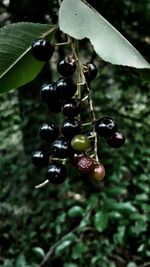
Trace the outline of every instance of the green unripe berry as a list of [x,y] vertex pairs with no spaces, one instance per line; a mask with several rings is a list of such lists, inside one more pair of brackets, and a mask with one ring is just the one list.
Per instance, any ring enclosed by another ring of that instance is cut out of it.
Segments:
[[71,142],[71,147],[76,151],[83,151],[87,150],[90,146],[90,142],[87,136],[83,135],[78,135],[74,136],[74,137]]

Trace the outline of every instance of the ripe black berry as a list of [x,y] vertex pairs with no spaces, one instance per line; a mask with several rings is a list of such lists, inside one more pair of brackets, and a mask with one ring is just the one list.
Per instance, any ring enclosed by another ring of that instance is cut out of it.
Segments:
[[114,148],[119,148],[123,146],[125,142],[125,138],[124,134],[118,131],[117,133],[116,131],[113,135],[109,136],[106,140],[109,145],[110,146]]
[[51,153],[46,152],[48,151],[44,149],[39,149],[35,151],[34,151],[32,155],[32,162],[35,166],[40,167],[46,166],[48,163],[49,158],[50,154]]
[[57,98],[56,87],[56,83],[55,82],[48,84],[44,84],[41,88],[40,93],[41,99],[42,99],[44,103],[48,104],[56,100]]
[[47,179],[53,184],[61,184],[65,180],[67,173],[65,166],[59,162],[55,162],[51,163],[48,167],[47,175]]
[[33,56],[39,61],[43,62],[49,60],[52,56],[55,50],[53,45],[47,40],[43,38],[42,38],[35,40],[32,44],[32,48],[31,46]]
[[76,151],[72,149],[70,151],[69,160],[71,164],[76,166],[80,158],[83,157],[84,153],[79,151]]
[[114,133],[118,128],[117,124],[116,123],[112,118],[108,117],[103,117],[97,120],[95,125],[95,129],[98,135],[106,138]]
[[58,137],[51,145],[51,151],[54,157],[64,159],[62,158],[67,158],[69,155],[70,144],[69,143],[66,139],[67,138],[62,137]]
[[66,76],[66,77],[71,75],[75,72],[76,68],[76,64],[75,59],[71,56],[67,57],[66,57],[57,64],[57,69],[60,75],[65,76]]
[[97,75],[97,71],[98,73],[96,65],[93,63],[89,63],[91,62],[84,64],[83,67],[83,71],[86,81],[92,81]]
[[75,118],[70,118],[66,119],[63,123],[61,127],[61,131],[64,136],[69,139],[78,134],[79,133],[80,133],[82,126],[81,121],[80,121]]
[[67,78],[61,78],[56,82],[56,86],[57,94],[59,98],[64,100],[72,98],[76,92],[77,88],[76,84],[73,83],[73,81]]
[[59,128],[54,125],[54,123],[44,123],[40,126],[39,130],[39,134],[42,139],[48,142],[52,141],[53,140],[58,136],[59,132]]
[[75,117],[79,115],[81,111],[81,100],[72,98],[72,99],[69,100],[65,102],[62,106],[62,112],[65,116],[70,117]]

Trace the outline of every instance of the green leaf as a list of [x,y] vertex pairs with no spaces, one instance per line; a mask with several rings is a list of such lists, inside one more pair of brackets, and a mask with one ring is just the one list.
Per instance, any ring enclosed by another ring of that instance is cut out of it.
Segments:
[[79,216],[83,216],[84,213],[84,209],[81,207],[76,205],[76,206],[71,207],[68,211],[67,213],[70,218],[76,217]]
[[75,260],[81,257],[81,254],[84,253],[85,249],[86,251],[86,247],[84,243],[82,242],[80,242],[76,244],[73,248],[72,254],[72,258]]
[[117,229],[117,233],[114,234],[113,239],[114,237],[114,242],[117,244],[122,245],[124,242],[126,227],[124,226],[119,226]]
[[37,61],[32,55],[31,50],[31,45],[33,41],[37,38],[42,37],[46,37],[50,40],[58,27],[46,24],[30,23],[26,22],[22,23],[11,24],[1,28],[0,33],[0,89],[0,93],[2,93],[12,89],[15,89],[29,82],[34,79],[41,70],[45,63]]
[[57,256],[60,256],[66,248],[70,246],[72,242],[72,240],[65,240],[63,241],[56,247],[55,252]]
[[104,60],[113,64],[135,67],[136,68],[150,68],[150,65],[132,45],[121,35],[119,31],[118,31],[103,17],[91,6],[84,0],[64,0],[60,8],[59,13],[59,26],[62,31],[77,39],[82,40],[80,39],[86,38],[90,39],[91,43],[92,43],[97,54]]
[[29,267],[26,261],[25,256],[21,254],[22,255],[19,255],[16,261],[16,265],[14,266],[19,267]]
[[95,214],[94,221],[95,226],[98,231],[101,232],[107,228],[108,224],[108,213],[101,211],[99,212],[98,212]]
[[34,247],[32,250],[35,254],[41,258],[43,258],[45,255],[45,253],[43,249],[39,247]]

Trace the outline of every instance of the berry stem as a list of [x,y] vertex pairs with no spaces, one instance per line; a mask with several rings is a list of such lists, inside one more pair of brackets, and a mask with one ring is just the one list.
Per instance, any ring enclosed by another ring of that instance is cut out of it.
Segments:
[[81,85],[85,84],[85,79],[83,74],[81,65],[78,57],[79,51],[78,42],[77,40],[73,40],[70,36],[68,36],[69,40],[70,40],[72,53],[75,59],[77,67],[77,92],[76,94],[77,98],[81,99]]
[[90,89],[87,82],[86,82],[84,74],[82,69],[82,65],[80,63],[78,55],[79,55],[79,47],[78,42],[77,40],[73,41],[73,40],[69,35],[68,38],[70,41],[71,45],[72,53],[76,61],[77,67],[77,92],[76,96],[80,99],[81,99],[81,85],[85,84],[84,85],[86,86],[87,94],[86,98],[87,97],[90,109],[91,116],[93,128],[94,144],[94,151],[95,159],[98,163],[99,160],[98,158],[97,143],[97,134],[95,130],[95,126],[96,118],[94,110],[92,98],[91,99]]
[[88,99],[88,95],[86,95],[82,100],[82,102],[86,101]]
[[37,189],[43,187],[48,183],[49,183],[49,180],[45,180],[44,182],[34,187]]
[[91,122],[86,122],[88,123],[82,123],[82,125],[83,127],[91,125]]
[[91,116],[93,128],[94,144],[94,156],[96,161],[99,162],[97,147],[98,137],[97,139],[97,134],[95,130],[95,127],[96,117],[94,109],[93,102],[90,91],[90,89],[87,82],[86,82],[85,86],[86,86],[87,93],[87,97],[89,105]]
[[55,43],[56,48],[58,46],[60,46],[69,45],[70,43],[70,41],[66,41],[66,42],[59,43]]

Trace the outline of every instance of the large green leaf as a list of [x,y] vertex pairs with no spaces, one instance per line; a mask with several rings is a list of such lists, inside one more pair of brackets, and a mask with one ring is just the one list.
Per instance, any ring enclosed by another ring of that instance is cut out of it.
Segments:
[[93,45],[95,50],[100,57],[104,60],[113,64],[135,67],[136,68],[150,68],[150,65],[132,45],[103,17],[91,6],[84,0],[63,0],[59,13],[59,26],[62,31],[77,39],[81,39],[86,38],[90,39],[90,40]]
[[29,82],[34,79],[43,67],[44,63],[38,61],[33,57],[30,49],[32,41],[37,38],[46,36],[49,39],[51,39],[57,27],[46,24],[30,23],[21,23],[11,24],[4,27],[0,29],[0,93],[5,92],[9,90],[17,88]]

